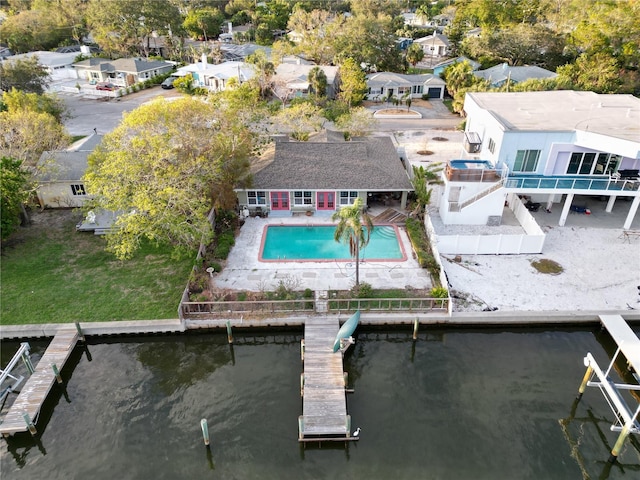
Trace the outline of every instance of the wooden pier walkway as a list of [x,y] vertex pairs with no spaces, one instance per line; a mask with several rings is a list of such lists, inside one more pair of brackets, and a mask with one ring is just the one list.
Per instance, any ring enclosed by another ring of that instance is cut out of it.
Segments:
[[27,413],[32,422],[35,423],[41,408],[56,378],[52,365],[56,365],[60,372],[74,348],[78,339],[78,333],[76,329],[62,331],[56,334],[31,375],[22,388],[20,393],[0,424],[0,434],[6,437],[15,433],[29,431],[23,415]]
[[339,329],[339,320],[335,318],[308,318],[305,322],[304,341],[302,351],[304,366],[304,372],[301,381],[301,392],[303,399],[303,415],[299,417],[299,442],[320,441],[339,441],[355,440],[359,438],[351,436],[350,427],[350,417],[347,413],[345,376],[343,371],[342,352],[333,353],[333,344]]

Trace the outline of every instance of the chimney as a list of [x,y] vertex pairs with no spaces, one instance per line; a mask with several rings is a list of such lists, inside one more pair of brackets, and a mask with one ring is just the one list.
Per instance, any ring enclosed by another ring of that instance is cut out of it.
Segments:
[[201,57],[201,61],[203,65],[207,65],[208,63],[207,59],[207,55],[204,53],[202,53]]
[[232,22],[228,22],[228,33],[231,34],[232,34]]

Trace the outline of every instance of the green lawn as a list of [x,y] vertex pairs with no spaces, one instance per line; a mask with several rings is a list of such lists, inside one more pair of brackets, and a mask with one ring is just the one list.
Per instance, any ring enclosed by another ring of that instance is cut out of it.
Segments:
[[193,264],[192,260],[173,261],[167,251],[146,245],[132,260],[123,262],[104,251],[105,239],[88,232],[76,232],[75,225],[80,219],[80,215],[67,211],[46,210],[34,213],[34,225],[21,229],[10,237],[3,248],[0,266],[0,325],[126,320],[138,320],[176,318],[179,302]]

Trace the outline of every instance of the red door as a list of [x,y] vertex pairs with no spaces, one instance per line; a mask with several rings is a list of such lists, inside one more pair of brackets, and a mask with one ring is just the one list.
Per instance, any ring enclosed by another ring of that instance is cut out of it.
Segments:
[[335,192],[317,192],[317,210],[335,210]]
[[271,210],[289,210],[289,197],[288,192],[270,192],[271,206]]

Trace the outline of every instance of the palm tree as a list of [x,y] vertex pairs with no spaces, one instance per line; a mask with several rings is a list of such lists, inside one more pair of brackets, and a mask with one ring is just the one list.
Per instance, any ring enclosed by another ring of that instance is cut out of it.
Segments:
[[431,196],[433,189],[429,185],[439,185],[443,184],[440,173],[444,168],[441,163],[433,163],[426,166],[413,166],[413,177],[412,182],[416,196],[416,208],[413,213],[415,215],[422,220],[427,206],[430,202]]
[[334,236],[335,241],[340,242],[342,241],[349,244],[351,257],[355,259],[356,269],[356,276],[355,285],[357,289],[359,285],[359,250],[365,247],[369,242],[374,226],[371,218],[364,209],[363,203],[361,198],[357,198],[352,205],[342,207],[332,215],[332,220],[339,220]]

